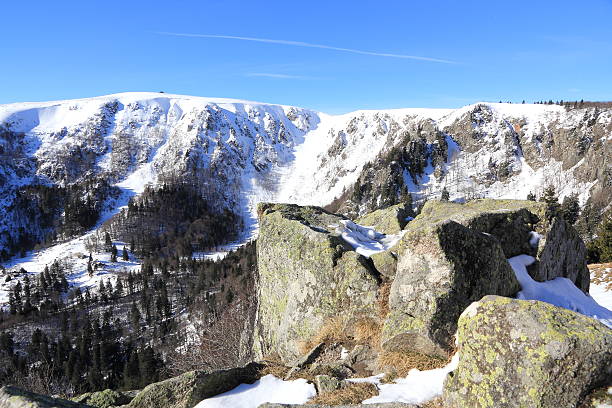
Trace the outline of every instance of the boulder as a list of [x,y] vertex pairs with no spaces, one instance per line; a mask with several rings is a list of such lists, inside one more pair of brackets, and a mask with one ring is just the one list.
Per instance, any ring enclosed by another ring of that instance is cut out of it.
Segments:
[[242,384],[251,384],[260,378],[260,371],[264,366],[257,363],[251,363],[243,367],[209,372],[197,370],[188,372],[166,380],[149,385],[136,395],[126,408],[148,408],[153,407],[176,408],[192,408],[204,399],[226,392]]
[[407,351],[412,350],[425,354],[446,357],[451,348],[458,318],[462,311],[470,304],[488,294],[512,295],[520,290],[520,285],[506,259],[499,242],[494,236],[473,230],[451,220],[430,224],[419,215],[417,223],[408,225],[407,232],[402,239],[397,274],[391,286],[389,301],[390,312],[383,326],[382,347],[389,351]]
[[[512,296],[521,289],[506,259],[523,253],[541,258],[528,272],[537,280],[548,280],[560,276],[568,278],[584,291],[588,290],[589,273],[586,267],[586,250],[574,228],[563,220],[557,219],[550,223],[544,218],[545,204],[531,201],[482,199],[462,204],[440,201],[428,201],[418,216],[405,227],[405,235],[392,250],[397,256],[396,274],[391,287],[389,302],[390,312],[385,322],[382,339],[384,348],[390,351],[400,351],[408,349],[427,354],[442,356],[451,349],[457,318],[468,305],[486,295]],[[536,231],[540,239],[533,239]]]
[[[440,222],[444,220],[453,220],[471,229],[496,236],[507,259],[524,253],[539,258],[539,262],[528,270],[530,274],[538,282],[566,276],[587,294],[590,282],[587,265],[585,244],[573,226],[560,218],[556,218],[551,222],[547,221],[545,215],[546,207],[544,203],[525,200],[505,200],[481,199],[462,204],[450,202],[428,201],[417,218],[409,224],[409,228],[423,224]],[[538,233],[540,238],[536,245],[532,245],[532,231]]]
[[528,269],[530,274],[536,281],[544,281],[553,279],[557,277],[564,277],[570,279],[580,289],[584,292],[588,293],[590,282],[590,273],[587,266],[587,253],[586,246],[573,226],[562,219],[556,217],[539,246],[537,267]]
[[334,227],[343,217],[332,214],[318,207],[304,207],[286,204],[260,204],[258,208],[260,229],[257,245],[258,265],[258,308],[254,339],[255,358],[261,358],[273,352],[278,354],[283,361],[292,361],[299,356],[299,342],[312,339],[327,320],[338,316],[347,318],[375,313],[375,304],[380,276],[368,259],[358,254],[336,233]]
[[336,378],[332,376],[326,375],[317,375],[314,379],[316,389],[319,394],[336,390],[340,388],[342,383]]
[[91,406],[84,404],[34,393],[12,386],[3,386],[0,390],[0,408],[87,408]]
[[474,303],[463,312],[459,320],[457,337],[460,356],[458,367],[446,377],[443,395],[445,406],[460,407],[577,407],[592,390],[606,384],[612,377],[612,330],[595,319],[539,301],[526,301],[494,296],[486,296],[480,301]]
[[387,234],[395,234],[403,230],[408,222],[408,218],[412,213],[410,209],[405,208],[405,204],[398,204],[385,208],[376,210],[356,219],[355,223],[365,226],[372,227],[377,231]]
[[106,408],[128,404],[134,396],[129,396],[121,392],[116,391],[109,389],[101,391],[87,393],[71,400],[82,403],[98,408]]

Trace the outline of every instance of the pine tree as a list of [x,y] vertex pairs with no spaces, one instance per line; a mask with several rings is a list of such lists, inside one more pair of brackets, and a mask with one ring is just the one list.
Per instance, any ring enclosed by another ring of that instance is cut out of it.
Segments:
[[532,201],[536,201],[536,197],[535,194],[530,191],[528,195],[527,196],[527,200]]
[[546,203],[546,207],[545,216],[549,222],[553,220],[556,217],[560,215],[560,206],[558,201],[558,197],[556,195],[555,188],[550,184],[544,191],[540,201]]
[[123,296],[123,292],[124,288],[123,286],[122,279],[118,278],[117,277],[117,282],[115,288],[115,293],[116,297],[120,297]]
[[90,260],[87,265],[88,276],[91,278],[92,276],[93,278],[94,270],[92,266],[92,262]]
[[116,246],[113,244],[111,248],[111,262],[113,262],[113,263],[117,262],[117,254],[118,252]]
[[110,252],[113,245],[110,235],[107,230],[107,232],[105,232],[105,250],[108,252]]
[[123,249],[122,254],[122,258],[124,261],[128,261],[129,259],[128,249],[124,246]]
[[450,197],[450,195],[446,187],[444,187],[441,194],[441,201],[449,201]]
[[580,212],[580,208],[578,196],[575,192],[565,197],[562,203],[560,210],[562,216],[567,222],[571,224],[575,224],[578,218]]

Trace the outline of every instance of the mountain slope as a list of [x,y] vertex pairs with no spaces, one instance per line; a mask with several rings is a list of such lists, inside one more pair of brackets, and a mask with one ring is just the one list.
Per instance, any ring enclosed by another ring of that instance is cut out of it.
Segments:
[[[453,199],[460,201],[476,197],[525,198],[528,192],[539,193],[545,185],[553,184],[561,197],[577,192],[583,206],[591,196],[602,209],[610,204],[611,189],[612,110],[608,108],[569,109],[554,105],[480,103],[457,109],[405,109],[355,112],[334,116],[295,107],[225,99],[216,99],[154,93],[126,93],[78,100],[0,105],[0,124],[0,252],[6,260],[20,249],[43,242],[69,241],[103,225],[129,203],[130,198],[142,194],[146,185],[158,186],[181,183],[196,187],[214,211],[229,211],[243,218],[242,242],[257,232],[252,211],[258,201],[278,201],[325,206],[335,200],[338,209],[353,216],[405,200],[408,192],[416,202],[439,196],[444,187]],[[37,264],[26,264],[35,272],[56,256],[39,253]],[[5,264],[18,269],[30,257]],[[79,243],[80,253],[87,250]],[[74,268],[83,269],[82,261]]]

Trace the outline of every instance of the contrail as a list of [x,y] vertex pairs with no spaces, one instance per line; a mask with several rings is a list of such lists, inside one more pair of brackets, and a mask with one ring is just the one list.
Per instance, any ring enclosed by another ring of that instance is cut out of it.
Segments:
[[208,38],[227,39],[268,43],[303,47],[324,49],[357,54],[374,56],[416,60],[449,64],[456,64],[456,62],[448,60],[442,59],[419,56],[399,54],[376,52],[355,49],[338,47],[310,43],[298,41],[281,40],[260,38],[222,35],[202,34],[179,33],[171,32],[157,32],[157,34],[181,37],[204,38]]

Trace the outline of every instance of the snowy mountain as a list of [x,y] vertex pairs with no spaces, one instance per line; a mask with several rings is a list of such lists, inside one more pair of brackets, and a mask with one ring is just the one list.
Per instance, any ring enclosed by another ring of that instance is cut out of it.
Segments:
[[[16,253],[14,248],[61,241],[65,247],[57,246],[4,263],[7,268],[20,268],[35,272],[62,255],[87,252],[83,244],[101,226],[126,207],[130,199],[143,193],[147,185],[158,186],[179,181],[197,186],[207,196],[209,205],[238,214],[244,221],[243,241],[257,232],[253,214],[256,202],[271,201],[324,205],[334,202],[337,209],[353,216],[397,202],[409,192],[416,201],[438,196],[445,187],[453,200],[462,200],[476,197],[525,198],[529,192],[540,193],[544,186],[552,183],[561,197],[576,192],[583,206],[591,196],[601,209],[610,203],[612,167],[609,161],[612,142],[612,108],[571,109],[555,105],[479,103],[458,109],[406,109],[352,112],[344,115],[329,115],[302,108],[243,101],[151,93],[124,93],[93,98],[51,102],[0,105],[0,247],[5,261]],[[57,207],[57,202],[82,202],[90,213],[86,218],[79,211],[71,225],[67,205]],[[85,261],[75,262],[75,273],[82,278]],[[52,218],[58,210],[63,216]]]

